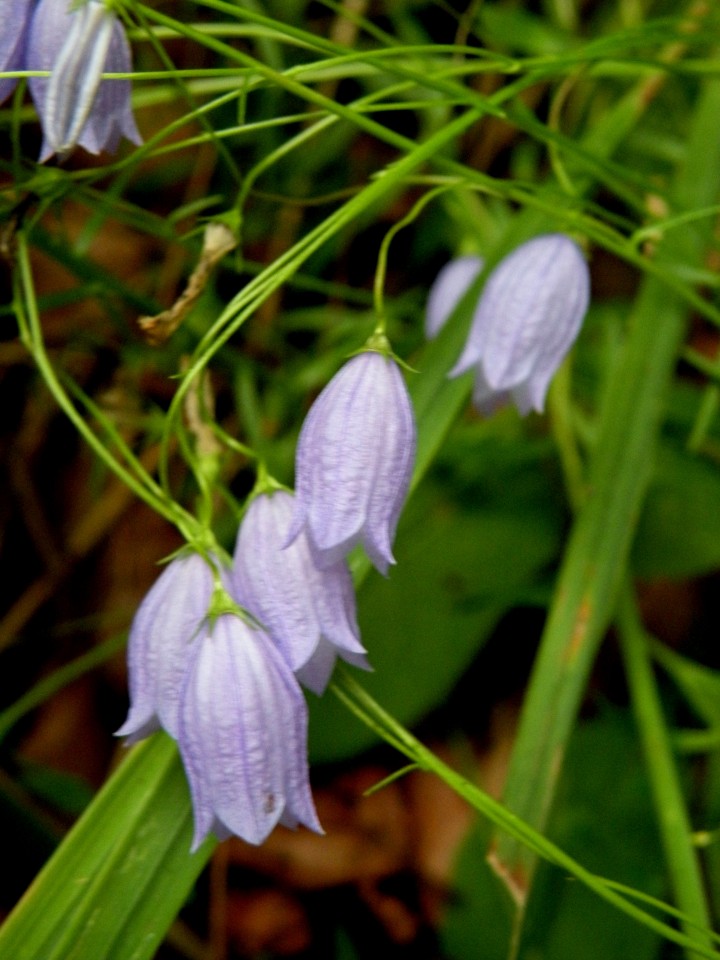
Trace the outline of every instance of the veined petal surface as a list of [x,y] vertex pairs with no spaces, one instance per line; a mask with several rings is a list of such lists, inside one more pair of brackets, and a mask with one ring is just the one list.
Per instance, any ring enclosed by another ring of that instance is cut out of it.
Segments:
[[450,376],[456,376],[472,368],[476,370],[474,403],[481,412],[489,413],[512,397],[521,413],[526,414],[532,409],[542,411],[549,383],[577,336],[589,304],[590,292],[589,270],[581,251],[574,241],[562,234],[545,234],[522,244],[502,260],[490,274],[478,302],[465,348]]
[[181,692],[188,665],[191,645],[195,642],[207,615],[214,585],[211,568],[199,554],[189,553],[176,557],[165,569],[141,603],[131,626],[128,643],[128,669],[131,704],[127,719],[116,735],[126,736],[131,743],[143,738],[161,726],[176,740],[180,729],[178,713]]
[[26,57],[28,69],[50,70],[50,78],[30,77],[30,88],[41,122],[44,136],[40,159],[42,163],[55,153],[63,157],[79,144],[92,153],[116,149],[123,134],[135,142],[141,142],[130,106],[130,81],[101,80],[102,72],[128,72],[131,68],[130,51],[122,26],[110,9],[100,0],[92,0],[74,9],[67,0],[39,0],[31,23]]
[[411,402],[401,373],[395,361],[378,352],[368,351],[355,356],[344,365],[317,398],[306,418],[299,440],[296,461],[296,506],[286,544],[291,543],[304,529],[319,566],[325,567],[335,563],[361,542],[376,566],[383,574],[394,560],[391,548],[400,511],[409,487],[416,447],[416,431]]
[[232,833],[252,844],[261,844],[279,822],[295,827],[299,822],[322,834],[312,800],[307,762],[307,708],[301,690],[285,660],[264,631],[251,626],[233,614],[222,614],[212,625],[207,624],[193,646],[182,694],[179,745],[191,789],[195,819],[194,851],[211,831],[222,836]]
[[[32,11],[33,0],[3,0],[3,11],[2,24],[0,28],[0,71],[11,71],[23,69],[27,35]],[[0,78],[0,104],[11,94],[17,83],[17,79],[9,78]]]
[[[318,567],[305,535],[301,533],[289,547],[283,548],[293,513],[294,496],[286,491],[259,494],[251,501],[238,532],[233,565],[234,592],[238,599],[264,626],[294,672],[298,672],[311,661],[330,666],[323,683],[324,670],[308,670],[302,676],[311,679],[306,685],[319,694],[324,688],[337,656],[368,669],[357,625],[353,584],[346,563],[342,560],[323,568]],[[327,656],[315,656],[321,643]]]

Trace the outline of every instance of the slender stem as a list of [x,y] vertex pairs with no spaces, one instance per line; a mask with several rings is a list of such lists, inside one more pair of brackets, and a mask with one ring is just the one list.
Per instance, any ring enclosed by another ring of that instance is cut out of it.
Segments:
[[[17,236],[17,250],[22,298],[16,297],[16,309],[22,341],[31,353],[40,373],[58,405],[105,466],[128,486],[141,500],[184,532],[189,534],[192,518],[177,505],[164,500],[155,491],[155,484],[150,477],[141,475],[140,480],[118,461],[93,432],[75,407],[59,379],[45,349],[32,276],[27,245],[24,234],[20,231]],[[143,471],[139,461],[135,461],[134,468]]]
[[[434,773],[473,807],[489,819],[495,826],[531,851],[581,881],[598,896],[650,929],[699,956],[716,958],[720,956],[709,944],[718,939],[707,929],[667,904],[627,889],[590,871],[477,786],[460,775],[429,750],[377,703],[345,669],[340,669],[330,687],[333,693],[342,699],[362,721],[378,732],[401,753],[423,769]],[[635,904],[634,900],[644,900],[660,911],[688,921],[688,931],[700,931],[695,935],[689,932],[681,933]]]
[[377,320],[376,333],[385,335],[386,331],[386,318],[384,306],[384,289],[388,254],[390,245],[397,233],[415,221],[424,208],[439,195],[459,185],[460,181],[453,183],[443,184],[425,193],[413,206],[407,215],[389,229],[382,241],[379,252],[373,287],[374,304]]

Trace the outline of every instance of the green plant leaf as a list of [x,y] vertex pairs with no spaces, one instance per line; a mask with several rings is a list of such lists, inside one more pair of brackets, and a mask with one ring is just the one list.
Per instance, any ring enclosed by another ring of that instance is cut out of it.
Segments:
[[632,556],[632,565],[635,573],[647,577],[663,576],[678,578],[696,577],[720,567],[720,474],[715,466],[697,456],[665,444],[661,452],[640,519]]
[[153,956],[212,850],[212,840],[191,857],[192,815],[186,780],[174,743],[165,734],[157,734],[134,749],[107,782],[25,894],[21,902],[0,930],[0,956],[19,960],[131,960],[148,960]]

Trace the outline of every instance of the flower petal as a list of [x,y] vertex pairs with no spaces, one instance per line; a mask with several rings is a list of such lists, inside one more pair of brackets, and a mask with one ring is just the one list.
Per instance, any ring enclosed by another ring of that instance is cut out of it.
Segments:
[[[2,29],[0,29],[0,72],[22,70],[28,31],[32,10],[32,0],[5,0]],[[0,78],[0,104],[7,98],[17,84],[17,80],[12,78]]]
[[234,614],[224,614],[204,630],[193,648],[182,695],[179,746],[190,784],[195,814],[194,851],[217,823],[252,844],[261,844],[285,814],[292,821],[305,823],[310,829],[322,832],[313,806],[308,779],[306,747],[307,709],[300,690],[287,665],[264,632],[250,626]]
[[290,544],[304,529],[317,563],[324,568],[338,562],[357,544],[362,542],[375,565],[384,573],[393,560],[391,546],[401,506],[407,494],[416,446],[416,433],[411,404],[401,373],[393,360],[377,352],[365,351],[348,361],[317,398],[304,423],[299,440],[296,463],[297,502],[286,544]]
[[439,272],[430,290],[426,307],[425,322],[425,331],[427,339],[434,339],[438,334],[483,267],[483,260],[478,256],[466,255],[450,261]]
[[[310,660],[315,660],[319,645],[327,642],[328,677],[337,654],[347,660],[351,654],[364,660],[365,651],[360,642],[355,610],[354,590],[347,564],[343,560],[322,569],[317,566],[305,534],[301,532],[290,546],[283,550],[286,531],[293,515],[294,497],[287,491],[277,491],[270,494],[260,494],[250,503],[238,533],[233,568],[235,592],[238,599],[266,628],[293,671],[300,671]],[[313,670],[311,676],[320,676],[324,672]]]
[[172,737],[177,738],[179,725],[178,711],[182,686],[189,660],[190,648],[200,630],[207,613],[213,590],[212,570],[199,554],[189,553],[178,556],[166,568],[143,600],[132,623],[128,644],[128,664],[131,705],[126,721],[117,732],[117,736],[127,736],[131,743],[143,738],[162,725]]

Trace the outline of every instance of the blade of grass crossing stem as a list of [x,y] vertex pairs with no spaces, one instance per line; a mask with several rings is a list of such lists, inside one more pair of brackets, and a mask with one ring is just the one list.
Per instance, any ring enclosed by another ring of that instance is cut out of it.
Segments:
[[[665,396],[685,329],[688,307],[658,279],[644,278],[631,318],[621,358],[614,369],[588,470],[588,496],[573,525],[523,708],[504,795],[508,807],[539,830],[546,822],[565,751],[598,645],[614,614],[616,600],[638,513],[648,484]],[[706,206],[714,202],[720,187],[720,129],[716,123],[720,105],[720,86],[717,81],[706,82],[693,117],[686,162],[676,175],[672,196],[679,211]],[[494,841],[491,859],[521,907],[525,900],[536,857],[512,839],[499,836]],[[700,267],[711,224],[696,224],[672,230],[657,247],[656,260],[672,269],[679,263]],[[696,157],[704,158],[700,169]]]
[[[679,909],[698,925],[709,927],[711,923],[697,851],[691,840],[691,826],[652,667],[647,638],[641,623],[631,584],[627,582],[619,605],[618,622],[625,669],[650,781],[664,850],[675,899]],[[709,947],[712,942],[700,932],[685,926],[685,932],[700,939]],[[693,952],[687,955],[694,958],[698,955]]]
[[190,800],[182,768],[173,742],[163,734],[157,734],[132,750],[117,772],[106,783],[0,929],[0,956],[21,960],[57,960],[71,957],[98,960],[152,958],[208,857],[213,844],[207,844],[193,856],[189,855],[192,832]]

